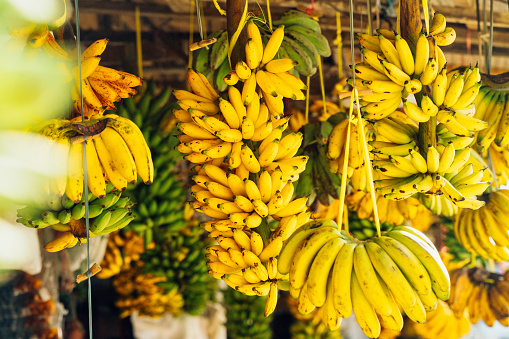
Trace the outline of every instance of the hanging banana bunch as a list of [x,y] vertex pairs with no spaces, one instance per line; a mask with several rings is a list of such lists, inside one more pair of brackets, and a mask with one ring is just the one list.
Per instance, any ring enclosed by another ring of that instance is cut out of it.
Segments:
[[359,241],[344,231],[338,230],[336,224],[330,220],[315,220],[297,229],[286,242],[279,256],[278,267],[280,274],[289,274],[289,290],[292,297],[298,300],[298,309],[301,314],[310,314],[317,306],[329,310],[325,318],[329,328],[334,328],[331,324],[341,323],[341,318],[349,317],[353,311],[361,328],[368,337],[379,337],[381,330],[380,320],[392,331],[400,331],[403,325],[403,320],[398,303],[409,318],[415,322],[422,323],[426,322],[426,312],[434,310],[438,299],[444,300],[448,299],[450,285],[448,272],[443,264],[435,247],[422,233],[413,228],[402,226],[395,226],[387,232],[381,232],[382,236]]
[[[377,189],[385,198],[397,200],[405,199],[417,193],[437,195],[441,193],[457,207],[478,209],[485,203],[476,199],[491,184],[478,179],[459,185],[469,171],[465,167],[470,157],[470,145],[476,136],[478,141],[489,129],[489,124],[475,116],[476,106],[474,102],[481,86],[479,67],[469,67],[460,72],[446,72],[445,59],[440,48],[453,42],[455,38],[454,29],[446,27],[444,15],[437,14],[433,19],[430,36],[421,33],[417,40],[415,55],[411,51],[407,41],[397,34],[380,29],[378,36],[359,35],[364,62],[353,67],[356,77],[360,79],[355,85],[356,89],[371,90],[373,94],[362,96],[361,104],[365,119],[371,121],[375,134],[375,141],[371,143],[372,151],[382,159],[373,160],[373,168],[381,178],[376,183]],[[431,131],[437,130],[438,142],[431,135],[427,141],[416,124],[430,126]],[[400,119],[392,114],[401,105],[410,122]],[[417,104],[407,99],[410,94],[416,95]],[[455,213],[447,203],[447,214]]]
[[[276,306],[278,289],[288,289],[288,279],[277,271],[277,257],[283,244],[293,231],[308,221],[310,214],[307,210],[307,197],[293,199],[294,191],[293,183],[306,168],[307,156],[295,156],[302,142],[302,134],[286,131],[289,119],[284,117],[283,97],[303,99],[304,95],[300,90],[305,87],[301,80],[287,72],[295,66],[291,59],[274,59],[284,39],[284,25],[279,26],[272,34],[264,48],[259,30],[254,22],[249,22],[247,28],[246,61],[240,60],[235,66],[235,75],[228,80],[228,100],[221,98],[203,74],[188,70],[188,80],[193,93],[180,90],[174,93],[182,110],[175,111],[175,117],[181,122],[177,125],[182,134],[178,136],[180,143],[176,149],[187,154],[184,158],[196,164],[191,191],[196,200],[192,204],[194,209],[213,218],[202,225],[219,244],[208,247],[209,273],[216,278],[221,278],[231,287],[247,295],[267,296],[265,315],[271,314]],[[268,227],[268,217],[280,222],[272,232]],[[241,90],[234,87],[242,82]]]
[[480,320],[484,321],[488,326],[492,327],[497,320],[504,326],[509,326],[509,273],[501,274],[493,273],[477,266],[472,268],[459,268],[451,272],[451,296],[448,301],[449,306],[457,317],[462,317],[467,310],[470,323],[475,324]]
[[260,298],[253,296],[248,296],[232,289],[223,290],[224,300],[224,304],[226,308],[226,313],[227,317],[226,326],[228,338],[237,339],[251,338],[264,339],[269,339],[272,335],[270,324],[272,317],[267,317],[263,316],[265,306],[265,302],[264,298]]
[[462,209],[453,217],[453,228],[455,236],[459,242],[466,250],[479,256],[484,259],[490,258],[496,261],[509,261],[509,242],[508,223],[509,211],[507,203],[509,200],[508,190],[499,190],[484,195],[483,198],[487,201],[486,205],[477,210],[470,210]]
[[419,337],[426,339],[431,339],[439,337],[446,339],[459,339],[466,335],[470,330],[470,323],[467,314],[455,315],[446,302],[439,300],[437,304],[437,308],[433,311],[428,313],[426,323],[422,324],[412,323],[412,328]]
[[[43,205],[38,205],[32,204],[18,210],[17,216],[18,216],[17,222],[27,227],[40,229],[50,227],[57,231],[62,232],[57,238],[47,243],[44,247],[48,252],[56,252],[64,249],[73,247],[77,244],[86,242],[85,205],[84,198],[76,203],[65,195],[59,198],[53,195],[53,199]],[[121,229],[129,224],[135,218],[131,211],[132,204],[129,197],[121,197],[121,191],[114,191],[113,185],[107,184],[104,198],[99,198],[89,191],[89,202],[90,236],[98,236],[107,234]]]

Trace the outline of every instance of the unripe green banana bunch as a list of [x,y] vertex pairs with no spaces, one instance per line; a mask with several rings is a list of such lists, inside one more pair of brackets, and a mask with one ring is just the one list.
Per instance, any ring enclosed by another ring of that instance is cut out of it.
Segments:
[[273,317],[266,317],[263,315],[265,306],[265,299],[252,296],[248,296],[231,289],[227,289],[223,291],[224,299],[224,305],[226,309],[227,320],[226,325],[228,338],[237,339],[257,338],[258,339],[269,339],[273,335],[269,325]]
[[[318,22],[308,15],[302,12],[292,10],[285,13],[280,19],[273,22],[275,27],[284,26],[286,33],[280,45],[279,54],[280,61],[275,61],[272,65],[264,66],[269,60],[261,63],[265,70],[272,73],[271,78],[276,81],[277,85],[289,83],[294,91],[298,100],[303,95],[299,90],[304,89],[303,83],[298,87],[291,81],[300,81],[299,74],[307,77],[316,73],[319,56],[329,57],[331,53],[328,41],[322,34]],[[228,85],[234,85],[247,72],[246,63],[253,69],[257,67],[251,67],[257,59],[262,60],[263,49],[268,43],[272,34],[268,29],[263,18],[256,18],[247,25],[247,31],[249,40],[246,49],[247,59],[245,63],[237,64],[231,70],[228,58],[228,40],[226,31],[213,32],[208,38],[217,38],[217,42],[209,50],[202,48],[195,52],[193,59],[193,68],[198,72],[202,73],[217,90],[221,92],[225,91]],[[289,72],[294,78],[287,74],[276,74],[280,72]],[[276,79],[273,75],[277,75],[281,80]],[[280,90],[288,92],[288,89],[284,88]],[[264,82],[268,81],[264,78]]]
[[[151,186],[135,185],[133,189],[128,190],[127,194],[135,200],[140,202],[133,207],[133,214],[139,218],[131,225],[138,233],[143,234],[147,244],[152,241],[152,227],[160,227],[170,235],[185,227],[187,222],[184,218],[184,205],[186,194],[182,182],[178,180],[175,171],[175,167],[181,156],[178,151],[171,148],[177,143],[175,139],[170,136],[175,124],[175,119],[172,114],[171,108],[168,104],[171,93],[170,88],[164,88],[157,95],[155,81],[147,84],[146,90],[137,97],[126,100],[123,105],[119,106],[119,114],[133,120],[143,130],[148,146],[152,151],[152,156],[154,160],[154,171],[159,179]],[[148,201],[145,197],[151,197]]]
[[475,324],[480,320],[484,321],[488,326],[492,327],[497,320],[504,326],[509,326],[509,313],[507,310],[509,303],[507,297],[509,290],[509,283],[507,279],[507,273],[503,275],[491,272],[479,267],[466,268],[464,267],[451,271],[451,297],[448,301],[449,306],[457,317],[463,316],[468,309],[468,316],[471,323]]
[[[375,223],[367,219],[362,219],[355,214],[351,214],[348,221],[349,231],[355,238],[362,241],[372,238],[376,235],[376,228]],[[386,222],[381,223],[381,231],[389,231],[392,227],[392,225]]]
[[368,337],[375,338],[379,336],[381,328],[377,314],[389,329],[400,332],[403,322],[398,303],[411,320],[421,323],[426,321],[426,312],[436,309],[437,297],[445,301],[449,296],[450,285],[449,276],[436,248],[424,234],[413,228],[405,226],[397,226],[377,237],[360,241],[343,231],[338,230],[336,224],[331,220],[323,219],[313,221],[299,228],[285,244],[278,259],[278,270],[280,274],[289,274],[289,291],[293,298],[298,299],[298,309],[301,314],[308,314],[318,307],[323,307],[327,327],[332,330],[337,329],[341,323],[342,318],[349,317],[353,311],[362,330]]
[[[327,155],[330,161],[328,167],[331,173],[342,175],[343,171],[344,161],[348,161],[347,175],[350,180],[351,185],[355,190],[366,191],[369,185],[367,169],[365,161],[363,144],[358,129],[357,122],[350,125],[350,140],[348,154],[348,159],[345,159],[347,150],[345,146],[346,142],[349,125],[349,119],[345,119],[335,126],[330,134],[328,142]],[[363,121],[363,131],[367,131],[367,122]],[[372,150],[371,145],[368,145],[368,151]],[[373,159],[372,154],[369,158]],[[372,137],[372,134],[367,135]]]
[[507,203],[509,200],[508,190],[499,190],[490,193],[483,197],[487,200],[486,205],[476,210],[461,209],[453,218],[453,227],[455,236],[461,244],[467,251],[475,253],[485,259],[490,258],[497,261],[509,261],[509,238],[507,224],[509,216],[509,211]]
[[[449,271],[456,265],[464,266],[465,262],[470,262],[472,259],[472,253],[468,252],[461,244],[455,236],[453,229],[453,222],[452,217],[446,217],[442,216],[440,219],[440,225],[446,228],[448,230],[443,234],[445,234],[444,243],[447,248],[447,256],[449,256],[448,262],[446,265]],[[477,256],[476,261],[476,265],[482,265],[487,266],[487,261]]]
[[[17,222],[31,228],[40,228],[51,227],[56,230],[62,232],[66,232],[61,236],[45,245],[45,249],[51,252],[54,252],[75,246],[79,242],[86,241],[86,234],[84,221],[85,215],[85,208],[84,195],[81,202],[76,204],[65,195],[60,198],[51,199],[50,207],[29,205],[18,210],[18,217]],[[120,229],[126,226],[135,218],[132,214],[130,210],[133,204],[128,197],[121,197],[121,192],[117,191],[113,191],[114,187],[112,185],[108,185],[106,197],[99,199],[89,191],[89,207],[90,229],[90,236],[97,236],[107,234]]]
[[206,251],[206,247],[212,244],[211,239],[203,239],[202,230],[195,225],[191,224],[186,228],[176,234],[165,236],[158,235],[156,230],[155,245],[140,255],[140,259],[143,263],[142,270],[145,274],[152,273],[157,276],[166,278],[166,280],[155,284],[168,292],[177,289],[181,293],[184,301],[183,310],[190,314],[199,314],[205,308],[207,303],[211,298],[216,288],[215,280],[208,273],[208,269],[205,258]]

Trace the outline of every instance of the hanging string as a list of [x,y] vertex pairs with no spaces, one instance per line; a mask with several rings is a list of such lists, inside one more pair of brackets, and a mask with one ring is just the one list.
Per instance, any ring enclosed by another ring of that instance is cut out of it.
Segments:
[[367,3],[368,19],[369,30],[368,34],[372,36],[374,35],[373,32],[373,24],[372,13],[372,9],[371,0],[367,0]]
[[[198,22],[199,31],[201,40],[203,40],[205,39],[204,34],[204,32],[202,24],[200,7],[199,0],[197,0],[196,2],[195,0],[197,18]],[[209,48],[207,47],[206,47],[207,49]]]
[[309,122],[309,106],[310,88],[310,78],[308,75],[306,83],[306,100],[305,119],[305,124],[307,125]]
[[143,79],[143,65],[142,50],[141,29],[141,24],[140,11],[139,6],[135,6],[135,14],[136,36],[136,46],[137,56],[138,76]]
[[[83,154],[84,178],[83,183],[84,189],[85,217],[87,241],[86,243],[87,257],[87,268],[90,268],[90,250],[89,246],[90,242],[89,229],[90,229],[89,220],[89,210],[88,191],[87,168],[86,143],[87,137],[84,135],[83,148]],[[81,67],[81,41],[79,21],[79,13],[78,0],[75,0],[76,33],[77,45],[77,55],[79,79],[79,88],[81,108],[82,122],[85,122],[83,96],[82,80]],[[92,325],[92,300],[90,271],[87,271],[88,293],[88,303],[89,337],[91,339],[93,338]]]
[[[193,43],[194,22],[194,7],[193,9],[194,0],[191,0],[190,17],[190,21],[189,40],[189,45],[190,47]],[[192,68],[193,58],[193,53],[191,49],[190,49],[189,53],[188,64],[188,68]]]
[[491,69],[492,61],[491,63],[493,44],[493,33],[494,15],[493,10],[494,4],[494,0],[490,0],[490,24],[489,43],[487,61],[487,73],[491,75]]
[[272,19],[271,15],[270,4],[270,0],[267,0],[266,3],[267,10],[267,14],[269,25],[270,31],[274,30],[273,29]]

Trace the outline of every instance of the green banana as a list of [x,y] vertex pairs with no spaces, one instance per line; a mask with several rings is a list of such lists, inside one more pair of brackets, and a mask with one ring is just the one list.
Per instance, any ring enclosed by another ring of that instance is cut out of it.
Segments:
[[293,31],[298,32],[302,34],[315,46],[317,51],[321,56],[325,57],[329,57],[331,54],[331,50],[327,39],[320,33],[312,30],[306,27],[294,25],[289,27],[284,31]]

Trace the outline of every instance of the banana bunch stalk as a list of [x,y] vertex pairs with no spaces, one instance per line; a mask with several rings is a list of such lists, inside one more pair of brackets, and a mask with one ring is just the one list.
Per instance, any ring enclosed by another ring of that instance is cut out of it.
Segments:
[[403,320],[398,304],[411,320],[423,324],[426,320],[426,313],[435,309],[438,299],[446,300],[449,296],[450,283],[448,273],[435,247],[425,235],[415,229],[404,226],[393,227],[389,232],[382,232],[382,236],[360,241],[343,231],[338,230],[336,224],[332,220],[323,219],[309,222],[297,230],[285,243],[278,260],[278,269],[280,274],[289,274],[289,291],[293,298],[298,299],[298,309],[301,314],[308,314],[318,307],[323,308],[325,322],[329,329],[336,329],[342,318],[349,317],[353,311],[362,330],[368,337],[377,338],[381,331],[380,319],[391,330],[400,331],[403,325]]
[[449,305],[451,309],[457,317],[463,316],[468,309],[468,317],[471,323],[475,324],[480,320],[484,321],[488,326],[492,327],[497,319],[503,326],[509,326],[509,273],[503,275],[489,272],[481,268],[476,267],[472,268],[463,268],[457,269],[451,272],[451,296],[448,301]]
[[[413,227],[421,231],[425,231],[431,224],[431,216],[425,207],[415,198],[411,197],[404,200],[397,201],[384,198],[383,195],[377,194],[377,206],[379,219],[381,223],[388,223],[392,225],[399,225],[404,224],[407,219],[411,221]],[[355,211],[360,219],[367,219],[372,222],[374,221],[373,209],[373,205],[371,197],[371,193],[367,192],[357,191],[350,194],[345,197],[345,203],[350,211]]]
[[[60,236],[45,245],[45,249],[50,252],[55,252],[75,246],[78,242],[82,243],[86,240],[85,211],[85,203],[82,198],[77,204],[72,201],[65,195],[60,198],[56,198],[50,202],[49,206],[33,205],[29,205],[18,210],[18,217],[17,222],[31,228],[43,228],[50,227],[60,232],[64,232]],[[128,197],[121,198],[121,192],[117,191],[113,191],[114,187],[108,183],[106,190],[106,194],[102,199],[98,198],[93,194],[89,193],[90,236],[98,236],[110,233],[120,229],[126,226],[135,218],[130,211],[133,204]]]
[[453,228],[455,236],[463,247],[468,251],[476,254],[480,256],[484,259],[490,258],[497,261],[509,261],[509,235],[508,231],[509,219],[509,190],[500,190],[489,193],[485,197],[488,203],[484,206],[477,210],[470,210],[462,209],[453,217]]
[[116,276],[113,282],[116,291],[120,296],[115,305],[122,311],[119,317],[124,318],[137,311],[141,316],[147,316],[156,318],[161,316],[166,313],[174,315],[178,315],[182,313],[184,302],[182,295],[178,290],[178,288],[168,291],[164,288],[157,285],[166,281],[166,277],[158,277],[151,274],[143,274],[139,268],[133,267]]
[[423,324],[413,323],[413,329],[418,336],[425,339],[432,339],[440,337],[446,339],[459,339],[466,335],[470,330],[470,323],[466,313],[458,315],[454,314],[447,303],[439,299],[436,310],[428,313],[426,323]]
[[245,339],[249,338],[262,339],[269,339],[272,335],[270,324],[272,317],[264,317],[263,314],[265,306],[265,302],[264,298],[259,298],[252,296],[247,296],[232,289],[228,289],[223,292],[227,318],[226,325],[228,338],[237,339]]
[[[275,63],[268,68],[272,70],[274,66],[280,67],[284,65],[290,73],[297,77],[300,75],[309,76],[316,74],[319,56],[330,57],[331,51],[327,39],[322,35],[319,23],[306,13],[291,10],[283,14],[281,18],[272,23],[277,27],[282,25],[286,26],[286,32],[276,58],[288,60]],[[205,75],[218,91],[222,92],[226,90],[228,86],[238,81],[240,74],[244,74],[241,69],[237,75],[237,66],[233,65],[231,70],[228,58],[228,40],[226,31],[219,31],[211,34],[208,38],[217,38],[217,42],[209,50],[202,48],[195,52],[193,60],[193,69]],[[253,47],[260,49],[267,45],[272,33],[268,30],[267,25],[261,18],[256,18],[247,26],[248,33],[253,41],[248,43],[249,47],[246,46],[246,54],[251,53]],[[252,36],[253,31],[257,38]],[[286,79],[293,79],[287,76]],[[293,64],[295,68],[289,66]]]
[[[284,27],[280,26],[271,36],[264,49],[261,43],[260,33],[255,23],[249,23],[247,28],[249,38],[246,48],[247,60],[236,64],[236,76],[244,81],[241,92],[234,85],[234,76],[228,90],[228,100],[221,98],[202,74],[189,69],[188,80],[193,92],[174,91],[181,109],[174,112],[176,118],[182,122],[177,125],[182,134],[178,136],[180,143],[177,147],[189,161],[196,164],[191,192],[196,199],[192,204],[194,209],[214,219],[202,225],[219,244],[208,247],[209,273],[217,279],[222,278],[229,286],[248,295],[268,296],[265,311],[266,316],[273,312],[277,302],[278,288],[287,288],[287,278],[277,272],[277,257],[285,240],[296,229],[308,221],[310,215],[307,211],[307,197],[293,199],[294,191],[293,183],[306,168],[308,156],[296,156],[302,141],[302,133],[287,132],[288,119],[283,117],[283,96],[297,98],[304,96],[297,87],[290,88],[301,81],[286,72],[294,66],[293,61],[283,59],[273,60],[281,45],[284,35]],[[268,228],[268,217],[280,221],[272,232]],[[280,77],[289,77],[289,83],[279,83]]]

